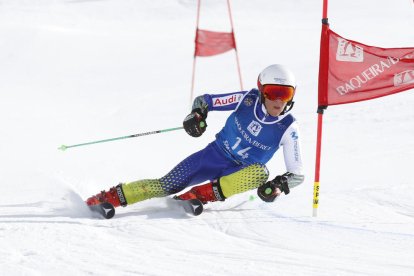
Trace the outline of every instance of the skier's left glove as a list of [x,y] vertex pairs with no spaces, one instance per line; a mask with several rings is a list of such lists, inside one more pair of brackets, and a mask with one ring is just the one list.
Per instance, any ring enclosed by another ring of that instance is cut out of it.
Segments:
[[288,184],[288,177],[285,175],[279,175],[274,179],[270,181],[267,182],[258,188],[257,193],[258,195],[263,201],[268,202],[273,202],[281,193],[281,192],[285,193],[285,195],[289,194],[290,190]]
[[205,132],[207,125],[206,121],[207,115],[207,111],[203,111],[199,108],[195,108],[190,114],[186,116],[183,122],[183,126],[185,130],[190,136],[195,137],[199,137]]

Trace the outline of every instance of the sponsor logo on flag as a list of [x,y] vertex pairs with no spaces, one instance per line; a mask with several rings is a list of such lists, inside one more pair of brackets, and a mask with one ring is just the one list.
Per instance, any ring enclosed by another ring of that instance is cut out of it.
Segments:
[[402,72],[395,75],[394,78],[394,86],[400,86],[402,85],[414,83],[414,70],[408,70],[403,72]]
[[336,55],[336,60],[340,61],[353,62],[363,62],[364,60],[364,53],[363,48],[348,41],[342,38],[338,38],[338,45]]
[[[376,78],[380,76],[385,73],[385,71],[390,69],[391,67],[399,62],[399,59],[393,58],[388,56],[386,60],[382,60],[377,63],[370,65],[368,68],[341,85],[336,87],[337,92],[341,95],[343,95],[361,88],[371,80]],[[394,82],[395,84],[395,77]]]

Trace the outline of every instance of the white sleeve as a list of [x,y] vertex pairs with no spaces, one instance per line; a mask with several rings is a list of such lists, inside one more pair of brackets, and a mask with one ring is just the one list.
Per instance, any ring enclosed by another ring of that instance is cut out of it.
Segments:
[[303,175],[303,168],[301,152],[300,145],[300,138],[299,127],[297,121],[296,121],[291,124],[282,137],[281,142],[281,146],[283,146],[283,151],[285,163],[286,168],[287,172],[293,173],[299,175]]

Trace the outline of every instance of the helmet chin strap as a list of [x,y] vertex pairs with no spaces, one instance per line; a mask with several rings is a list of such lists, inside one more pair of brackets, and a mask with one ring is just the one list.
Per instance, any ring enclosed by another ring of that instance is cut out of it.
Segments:
[[286,104],[286,105],[284,109],[281,113],[280,115],[283,115],[288,112],[292,109],[294,105],[294,101],[292,100],[290,101]]

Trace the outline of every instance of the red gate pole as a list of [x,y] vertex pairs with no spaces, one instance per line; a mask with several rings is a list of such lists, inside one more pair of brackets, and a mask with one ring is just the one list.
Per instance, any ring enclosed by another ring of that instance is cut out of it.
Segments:
[[320,168],[322,137],[322,130],[323,116],[324,108],[319,107],[318,110],[318,114],[317,135],[316,155],[315,170],[314,190],[313,195],[313,217],[316,217],[319,204],[319,196],[320,174]]
[[326,33],[329,27],[327,13],[328,0],[323,0],[322,32],[321,36],[320,55],[319,73],[318,90],[318,108],[317,113],[318,113],[317,136],[316,152],[315,173],[314,185],[313,200],[313,217],[316,217],[319,205],[320,169],[321,151],[322,143],[322,132],[323,118],[324,110],[328,107],[320,104],[321,95],[327,95],[327,75],[329,63],[328,57],[329,49],[329,41],[326,39],[327,37]]

